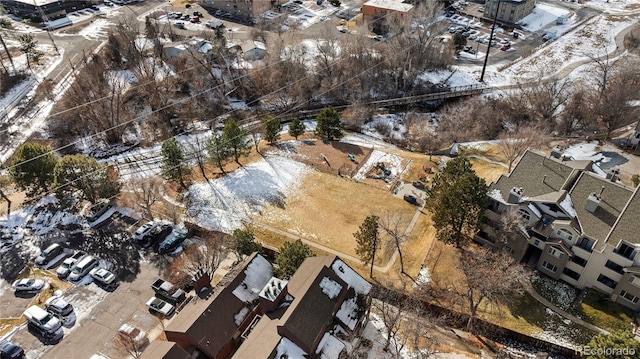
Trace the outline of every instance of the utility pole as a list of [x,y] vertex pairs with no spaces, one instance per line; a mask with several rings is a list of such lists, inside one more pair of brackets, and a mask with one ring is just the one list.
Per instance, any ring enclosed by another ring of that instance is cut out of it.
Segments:
[[497,3],[495,15],[494,15],[488,44],[484,62],[479,82],[483,82],[485,72],[488,60],[494,33],[498,14],[499,8],[501,1],[502,0],[497,0]]
[[16,69],[13,59],[10,52],[6,45],[3,38],[2,39],[2,34],[0,31],[0,42],[2,45],[5,51],[6,52],[12,67],[15,74],[17,72]]
[[[60,54],[59,50],[53,38],[49,29],[49,28],[48,24],[45,29],[49,37],[51,42],[53,45],[57,55],[61,55]],[[41,7],[37,5],[36,0],[34,0],[34,7],[38,10],[43,21],[48,22],[48,18],[45,14]]]

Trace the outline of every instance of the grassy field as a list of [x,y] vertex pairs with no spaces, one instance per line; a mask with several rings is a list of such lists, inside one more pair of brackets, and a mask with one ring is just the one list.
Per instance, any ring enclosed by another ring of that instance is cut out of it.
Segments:
[[633,311],[619,304],[609,301],[608,297],[591,289],[583,300],[579,308],[582,318],[586,321],[609,331],[622,329],[627,330],[631,329],[634,315]]
[[471,158],[472,167],[478,176],[486,180],[487,185],[495,181],[503,174],[507,174],[507,168],[500,165],[495,164],[481,160]]
[[[319,171],[312,171],[304,179],[297,193],[287,198],[284,208],[269,206],[264,209],[261,216],[254,218],[259,221],[298,235],[344,253],[357,257],[355,250],[355,241],[353,234],[368,215],[375,214],[381,214],[384,210],[400,213],[409,221],[415,212],[415,207],[383,190]],[[390,253],[376,260],[376,265],[384,265],[389,260]]]

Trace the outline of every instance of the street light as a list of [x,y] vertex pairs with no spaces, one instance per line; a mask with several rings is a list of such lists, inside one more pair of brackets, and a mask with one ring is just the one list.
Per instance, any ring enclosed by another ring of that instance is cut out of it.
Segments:
[[497,1],[496,11],[493,20],[488,44],[487,51],[484,62],[479,82],[483,82],[483,80],[488,60],[492,41],[493,41],[493,37],[495,29],[498,13],[501,0]]

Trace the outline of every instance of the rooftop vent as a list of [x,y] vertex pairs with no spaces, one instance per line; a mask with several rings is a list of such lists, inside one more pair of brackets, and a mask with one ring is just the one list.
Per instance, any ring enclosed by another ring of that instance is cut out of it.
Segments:
[[515,204],[520,203],[521,198],[522,196],[523,190],[520,186],[520,188],[516,187],[513,187],[509,193],[508,199],[507,202],[511,204]]
[[[601,196],[598,195],[594,192],[588,196],[587,200],[585,204],[585,210],[586,210],[591,213],[595,213],[595,212],[599,206],[599,204],[601,200]],[[604,186],[601,191],[601,193],[604,188]]]

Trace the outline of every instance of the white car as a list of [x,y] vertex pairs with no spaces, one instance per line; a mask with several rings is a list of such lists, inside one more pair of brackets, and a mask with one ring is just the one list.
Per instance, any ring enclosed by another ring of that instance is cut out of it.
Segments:
[[12,286],[15,292],[34,292],[42,290],[45,284],[43,280],[30,278],[26,278],[15,281]]
[[45,306],[48,312],[59,318],[67,316],[73,312],[73,306],[62,298],[60,297],[51,297],[45,302]]
[[96,280],[104,284],[109,284],[113,283],[116,278],[114,274],[107,270],[103,268],[94,268],[94,269],[90,271],[90,275]]
[[157,226],[157,225],[158,224],[153,221],[146,223],[136,230],[136,231],[133,236],[135,240],[139,241],[143,240],[145,236],[149,235]]
[[149,343],[148,335],[145,331],[140,329],[133,325],[126,323],[125,322],[118,330],[119,335],[129,340],[138,347],[141,347]]
[[40,328],[49,333],[53,333],[57,331],[62,325],[60,321],[55,317],[43,309],[37,306],[30,306],[23,314],[27,319],[27,320],[35,325]]
[[165,316],[169,316],[174,312],[175,308],[174,306],[170,304],[163,300],[156,297],[153,297],[148,300],[146,304],[148,308],[155,312],[159,312]]

